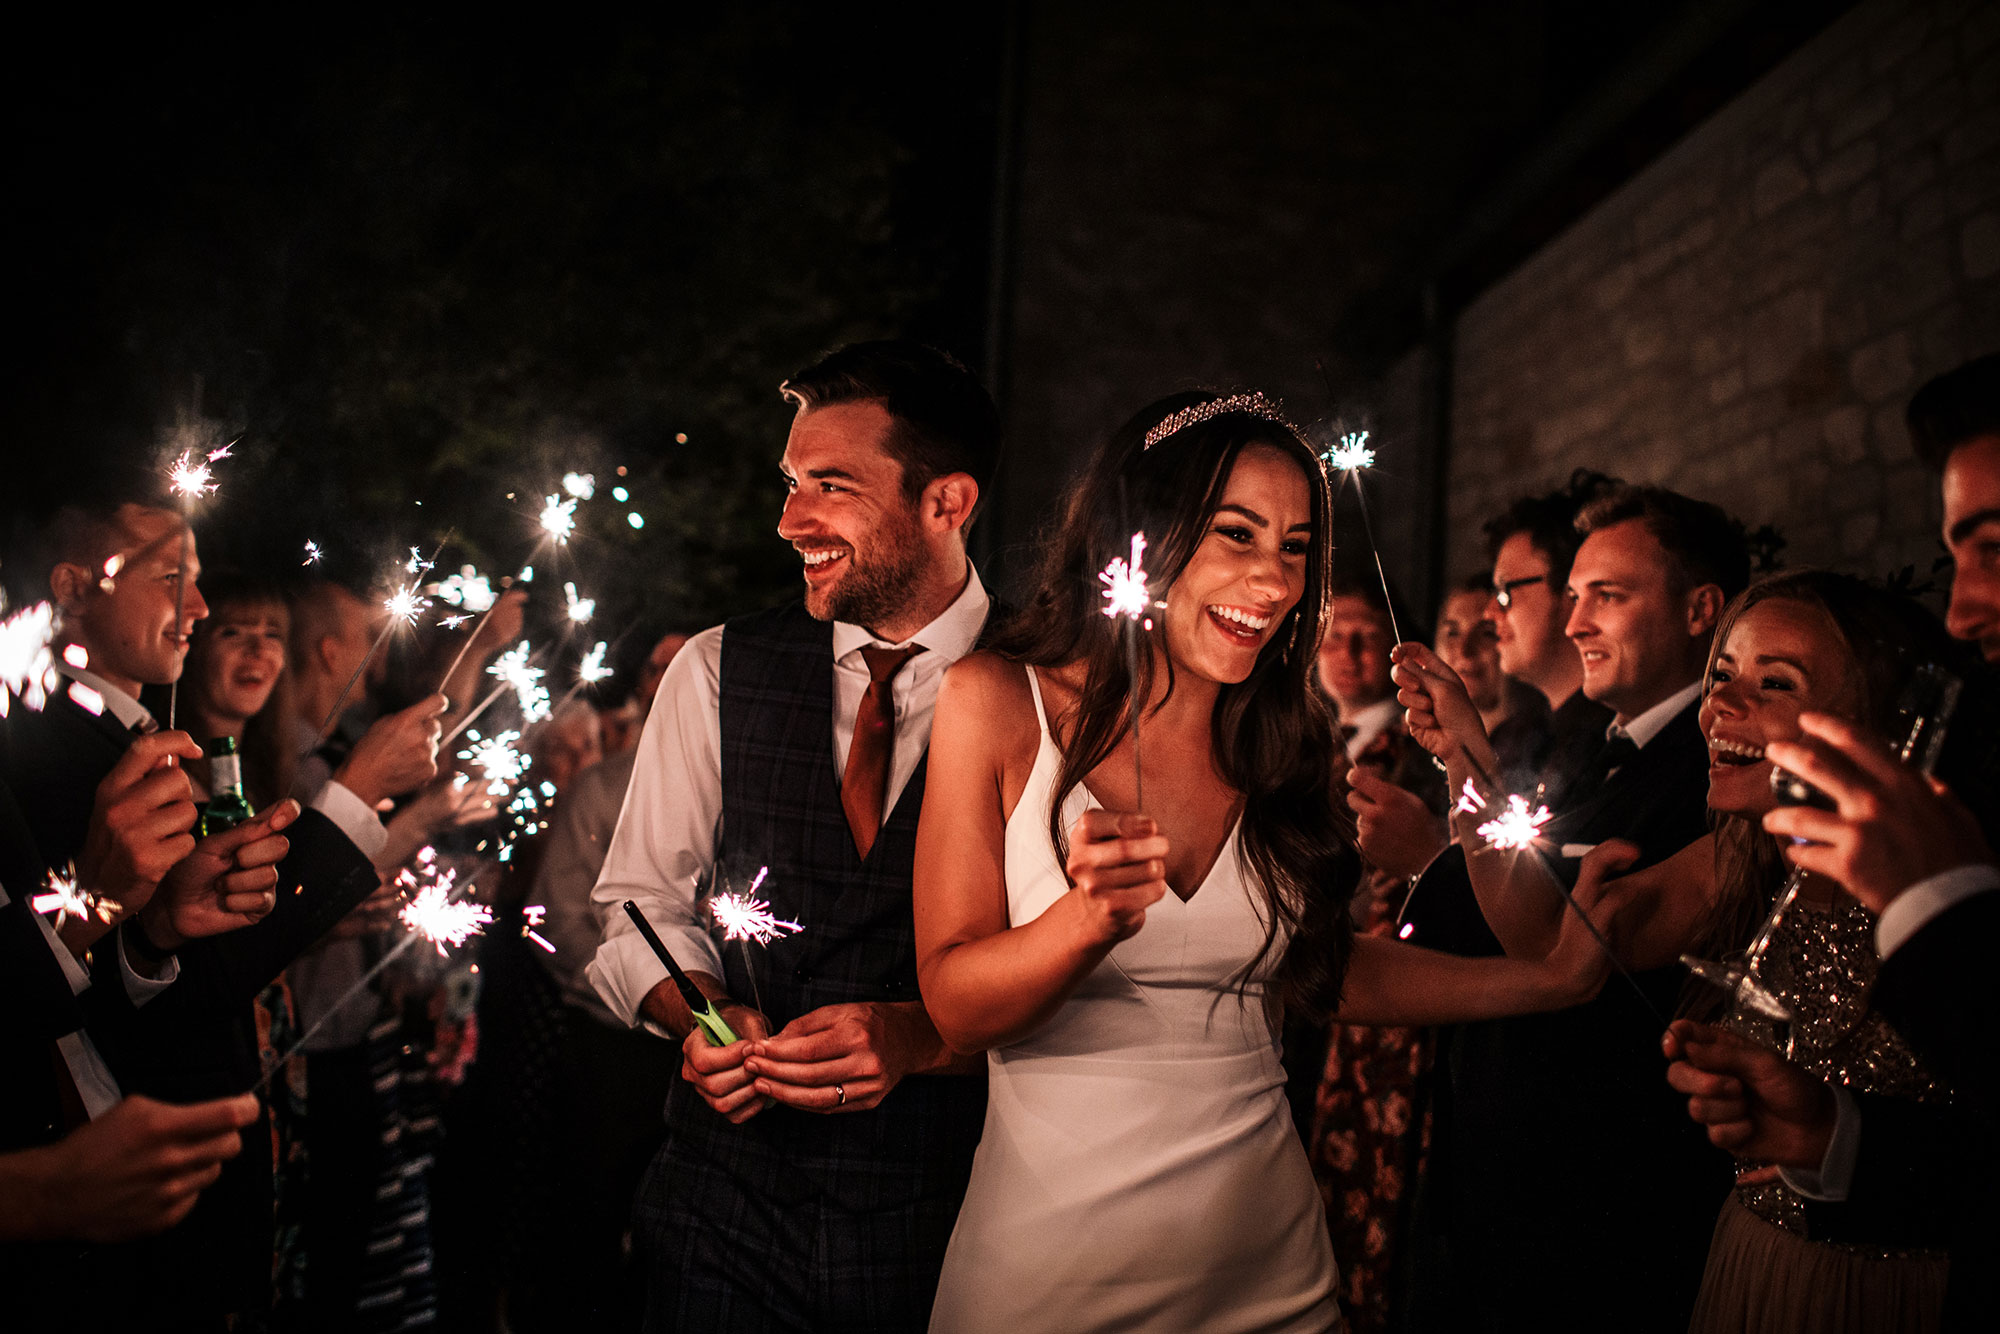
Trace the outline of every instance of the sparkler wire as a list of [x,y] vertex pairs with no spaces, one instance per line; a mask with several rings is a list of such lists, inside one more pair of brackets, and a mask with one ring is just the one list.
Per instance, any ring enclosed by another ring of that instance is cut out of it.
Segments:
[[266,1090],[279,1071],[283,1069],[290,1058],[304,1048],[305,1043],[317,1033],[333,1015],[370,985],[381,972],[415,944],[425,938],[420,932],[412,930],[374,965],[341,994],[321,1016],[313,1023],[282,1053],[274,1057],[270,1066],[249,1092],[260,1094]]

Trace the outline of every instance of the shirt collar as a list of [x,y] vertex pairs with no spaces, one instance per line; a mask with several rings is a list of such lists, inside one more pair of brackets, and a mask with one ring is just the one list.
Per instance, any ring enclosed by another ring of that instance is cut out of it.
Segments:
[[131,729],[153,721],[151,714],[139,701],[94,673],[63,662],[57,670],[72,680],[94,692],[102,698],[105,710],[111,713],[122,726]]
[[[972,649],[984,625],[990,605],[990,599],[976,571],[968,560],[968,576],[965,586],[951,604],[931,622],[902,643],[886,647],[900,647],[909,643],[920,643],[935,661],[948,665],[967,655]],[[862,626],[836,621],[832,631],[834,659],[839,661],[867,646],[885,643]]]
[[1697,680],[1620,726],[1614,722],[1607,730],[1607,738],[1621,732],[1630,737],[1637,747],[1643,748],[1666,727],[1670,721],[1700,696],[1702,683]]

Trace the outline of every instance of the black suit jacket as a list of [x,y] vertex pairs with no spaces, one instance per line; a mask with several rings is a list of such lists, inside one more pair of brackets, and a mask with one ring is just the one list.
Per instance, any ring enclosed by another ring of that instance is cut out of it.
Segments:
[[[181,1103],[237,1094],[252,1088],[261,1074],[252,1001],[280,972],[378,886],[369,860],[326,816],[308,810],[285,832],[292,849],[280,866],[276,909],[258,924],[188,946],[180,952],[180,979],[145,1007],[128,1010],[99,1044],[123,1090]],[[249,1309],[267,1298],[272,1241],[271,1176],[268,1122],[262,1118],[244,1132],[246,1152],[230,1162],[187,1220],[161,1238],[132,1248],[133,1282],[163,1309],[195,1314]],[[37,840],[52,865],[74,858],[82,847],[98,785],[134,739],[111,715],[92,715],[61,693],[40,713],[16,710],[5,725],[4,778],[17,794]],[[96,951],[93,992],[119,990],[114,939]]]
[[[1883,962],[1874,987],[1874,1005],[1957,1093],[1958,1103],[1948,1112],[1913,1112],[1880,1099],[1863,1099],[1861,1151],[1847,1207],[1835,1218],[1843,1228],[1865,1227],[1890,1244],[1948,1244],[1954,1257],[1947,1300],[1948,1327],[1990,1329],[2000,1310],[2000,1177],[2000,1092],[1995,1083],[2000,1049],[2000,990],[1992,970],[1992,951],[2000,936],[2000,889],[1966,899],[1929,922]],[[1946,1197],[1943,1207],[1922,1207],[1942,1194]]]
[[[1716,1214],[1732,1183],[1731,1160],[1709,1144],[1665,1081],[1659,1036],[1682,982],[1678,968],[1638,976],[1645,1002],[1616,975],[1594,1001],[1564,1011],[1460,1026],[1442,1063],[1431,1172],[1420,1202],[1412,1312],[1418,1329],[1686,1329]],[[1550,843],[1595,843],[1619,836],[1640,844],[1643,864],[1664,859],[1706,833],[1706,751],[1691,704],[1609,780],[1577,797],[1550,827]],[[1557,872],[1573,882],[1577,863],[1556,861]]]

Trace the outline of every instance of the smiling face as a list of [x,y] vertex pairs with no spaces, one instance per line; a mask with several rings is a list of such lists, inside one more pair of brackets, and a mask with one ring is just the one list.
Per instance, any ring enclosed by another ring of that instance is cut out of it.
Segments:
[[1278,632],[1303,593],[1312,533],[1310,489],[1300,464],[1273,446],[1252,443],[1238,453],[1218,505],[1188,562],[1164,596],[1164,645],[1176,669],[1218,684],[1235,684],[1248,678],[1262,650]]
[[1339,594],[1330,600],[1325,629],[1318,651],[1317,667],[1320,683],[1337,704],[1343,719],[1394,694],[1389,653],[1394,646],[1394,636],[1388,615],[1364,599]]
[[1956,448],[1947,459],[1943,477],[1945,543],[1955,565],[1947,625],[1952,636],[1977,644],[1987,662],[2000,664],[2000,436],[1984,436]]
[[1799,713],[1809,710],[1856,718],[1862,707],[1860,674],[1847,645],[1829,616],[1815,605],[1773,596],[1748,608],[1732,623],[1712,665],[1708,689],[1700,710],[1700,723],[1709,748],[1709,805],[1713,810],[1750,816],[1770,810],[1777,804],[1769,786],[1772,764],[1761,753],[1769,742],[1797,738]]
[[1705,608],[1719,599],[1719,589],[1683,590],[1676,586],[1673,559],[1641,519],[1631,519],[1591,532],[1579,550],[1568,582],[1573,605],[1566,632],[1581,655],[1585,695],[1616,710],[1620,721],[1629,720],[1699,679],[1703,647],[1713,627],[1714,613]]
[[1503,680],[1494,624],[1488,613],[1493,601],[1487,592],[1464,590],[1451,593],[1441,607],[1434,649],[1442,660],[1459,674],[1475,707],[1486,713],[1501,704]]
[[894,420],[878,402],[850,402],[804,410],[795,418],[781,465],[789,490],[778,531],[803,557],[806,607],[815,618],[872,627],[894,618],[931,560],[920,516],[920,501],[905,494],[902,465],[884,448]]
[[180,587],[184,524],[174,512],[128,504],[117,511],[118,552],[98,569],[70,563],[58,564],[51,576],[52,593],[64,612],[66,636],[88,652],[88,669],[135,697],[142,685],[167,685],[180,677],[191,627],[208,613],[195,582],[201,568],[192,535],[185,541],[187,589],[176,620],[177,591]]
[[211,719],[239,727],[263,709],[286,665],[286,647],[290,634],[289,614],[281,604],[246,601],[213,616],[203,631],[198,705]]

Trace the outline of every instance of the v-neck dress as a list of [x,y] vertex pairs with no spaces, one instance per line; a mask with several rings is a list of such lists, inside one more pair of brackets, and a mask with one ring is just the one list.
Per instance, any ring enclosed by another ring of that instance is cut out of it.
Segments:
[[[1036,1331],[1319,1331],[1343,1328],[1335,1294],[1337,1275],[1318,1194],[1283,1097],[1284,1075],[1264,1006],[1269,960],[1239,989],[1240,975],[1265,938],[1261,906],[1233,833],[1191,898],[1169,893],[1149,908],[1142,930],[1116,946],[1040,1029],[1012,1045],[990,1051],[987,1112],[967,1194],[949,1245],[930,1327],[934,1334],[1032,1334]],[[1005,877],[1010,926],[1031,922],[1070,890],[1049,836],[1047,819],[1060,760],[1033,671],[1029,672],[1042,739],[1029,781],[1005,829]],[[1095,803],[1080,785],[1063,804],[1064,828]]]

